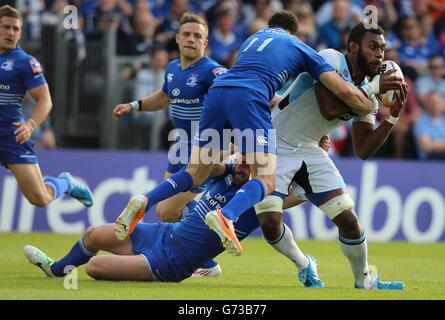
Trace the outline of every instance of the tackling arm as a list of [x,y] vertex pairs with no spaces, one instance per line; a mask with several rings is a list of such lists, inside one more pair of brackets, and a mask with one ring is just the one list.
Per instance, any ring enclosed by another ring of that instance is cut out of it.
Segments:
[[328,89],[336,95],[340,100],[344,102],[356,113],[360,115],[365,115],[371,112],[373,108],[373,103],[365,94],[361,89],[357,88],[352,84],[344,80],[334,71],[329,71],[321,74],[319,78],[321,83]]

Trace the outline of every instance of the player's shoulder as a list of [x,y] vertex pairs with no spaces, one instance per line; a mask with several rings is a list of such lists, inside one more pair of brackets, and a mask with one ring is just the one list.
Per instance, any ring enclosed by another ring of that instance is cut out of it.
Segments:
[[18,49],[14,50],[13,57],[15,64],[16,65],[21,69],[25,68],[29,68],[28,67],[32,69],[34,73],[37,73],[42,72],[42,69],[39,61],[33,56],[29,54],[22,49],[20,48],[16,48]]
[[221,65],[221,64],[209,57],[205,56],[203,59],[203,63],[202,64],[203,68],[210,72],[208,73],[212,75],[214,76],[212,77],[216,77],[227,72],[227,68]]
[[324,49],[318,52],[325,60],[331,63],[340,64],[345,59],[343,54],[340,52],[334,49],[330,48],[326,49]]
[[170,71],[177,70],[179,68],[180,64],[180,60],[179,59],[175,59],[171,61],[167,64],[166,70]]

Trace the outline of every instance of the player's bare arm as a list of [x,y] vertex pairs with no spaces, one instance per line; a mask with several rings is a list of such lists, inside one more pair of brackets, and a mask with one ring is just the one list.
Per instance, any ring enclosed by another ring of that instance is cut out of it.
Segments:
[[31,115],[29,119],[25,122],[14,122],[13,124],[17,126],[17,128],[15,131],[16,137],[16,141],[22,144],[28,140],[31,136],[33,131],[45,120],[52,108],[52,102],[47,83],[29,90],[29,93],[36,102],[36,106]]
[[[391,120],[387,119],[385,120],[375,130],[372,124],[366,122],[360,121],[355,122],[352,127],[352,139],[355,152],[362,160],[365,160],[372,156],[384,143],[389,135],[394,125]],[[408,86],[404,84],[401,91],[397,93],[397,101],[390,111],[390,115],[395,119],[399,118],[400,113],[406,102],[408,91]]]
[[[323,85],[320,83],[316,83],[314,87],[315,93],[320,110],[321,114],[328,120],[332,120],[343,117],[352,111],[357,115],[366,115],[367,113],[364,114],[359,112],[342,101]],[[402,87],[406,84],[402,79],[392,75],[396,70],[392,69],[380,76],[380,92],[384,93],[389,90],[402,90]]]
[[[170,102],[170,98],[163,90],[159,89],[149,96],[145,97],[141,100],[142,104],[139,111],[156,111],[160,110],[169,106]],[[115,119],[121,118],[121,117],[131,113],[136,109],[129,103],[125,103],[123,104],[119,104],[115,106],[113,110],[112,115]]]

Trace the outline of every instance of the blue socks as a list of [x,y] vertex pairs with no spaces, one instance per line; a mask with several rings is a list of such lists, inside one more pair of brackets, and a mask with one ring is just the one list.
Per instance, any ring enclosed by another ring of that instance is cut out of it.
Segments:
[[88,250],[85,246],[82,239],[78,240],[67,255],[58,261],[57,261],[51,266],[51,270],[55,276],[60,277],[65,275],[64,271],[65,267],[71,265],[76,267],[80,265],[86,264],[92,257],[96,255],[96,254]]
[[243,187],[238,190],[235,195],[222,210],[223,215],[232,221],[236,221],[239,216],[244,212],[259,202],[264,198],[266,190],[262,182],[258,179],[252,179],[243,185]]
[[51,176],[46,176],[44,179],[44,183],[52,188],[54,193],[54,199],[58,198],[69,189],[69,183],[67,179],[62,178],[58,178]]
[[149,202],[145,209],[146,212],[154,205],[161,201],[171,197],[181,192],[184,192],[190,190],[193,184],[193,180],[191,175],[185,170],[176,173],[169,177],[149,192],[144,195],[149,199]]

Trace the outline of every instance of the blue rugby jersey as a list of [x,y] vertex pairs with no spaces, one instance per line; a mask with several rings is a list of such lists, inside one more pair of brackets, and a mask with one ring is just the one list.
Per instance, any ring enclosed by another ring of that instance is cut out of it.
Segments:
[[281,88],[287,82],[289,78],[296,78],[301,72],[309,72],[315,79],[319,79],[320,74],[329,71],[334,71],[334,68],[329,64],[313,49],[296,37],[279,28],[266,28],[257,32],[247,39],[242,45],[234,66],[214,81],[213,87],[246,87],[260,93],[269,101],[273,98],[275,92]]
[[185,130],[188,135],[188,142],[190,147],[193,136],[191,125],[192,121],[198,122],[203,108],[203,99],[216,77],[228,70],[207,56],[206,56],[183,70],[181,67],[179,59],[174,60],[169,63],[166,69],[163,88],[162,89],[170,98],[170,116],[176,128]]
[[12,122],[23,121],[22,106],[23,98],[28,90],[35,88],[46,83],[40,64],[36,59],[25,52],[19,47],[15,49],[9,50],[0,54],[0,128],[11,127]]
[[[233,165],[227,163],[225,174],[219,177],[214,178],[207,190],[202,196],[195,207],[187,216],[173,226],[173,233],[177,243],[178,250],[191,266],[195,267],[199,267],[204,263],[224,251],[221,241],[218,235],[205,224],[205,215],[209,212],[223,207],[232,199],[239,188],[233,184],[233,177],[232,173]],[[245,238],[259,226],[258,220],[254,208],[251,208],[243,213],[234,224],[236,233],[239,241]]]

